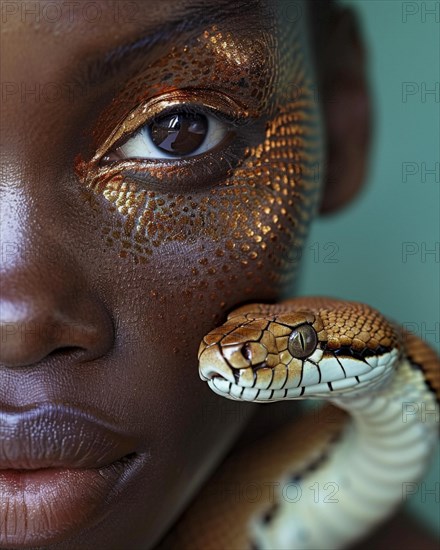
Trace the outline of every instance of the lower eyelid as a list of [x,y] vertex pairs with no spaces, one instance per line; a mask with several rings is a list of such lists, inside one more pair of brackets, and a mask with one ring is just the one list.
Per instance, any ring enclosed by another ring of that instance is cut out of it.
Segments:
[[210,152],[197,156],[180,159],[169,162],[165,159],[153,160],[144,159],[134,160],[123,160],[111,163],[107,166],[102,167],[96,177],[98,181],[103,178],[107,181],[123,178],[128,184],[132,183],[136,185],[138,191],[144,189],[178,193],[183,192],[195,193],[208,191],[226,180],[232,175],[232,171],[244,160],[243,152],[247,146],[246,141],[238,136],[228,136],[226,144],[221,144],[221,152],[216,148]]

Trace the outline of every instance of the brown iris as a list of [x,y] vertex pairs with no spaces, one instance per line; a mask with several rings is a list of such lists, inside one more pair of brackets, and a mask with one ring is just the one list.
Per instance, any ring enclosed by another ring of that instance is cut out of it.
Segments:
[[303,324],[294,329],[289,337],[288,346],[289,351],[293,357],[300,359],[306,358],[312,354],[316,348],[318,341],[316,332],[310,324]]
[[208,122],[207,117],[201,114],[183,113],[175,113],[155,119],[149,126],[150,135],[153,142],[158,148],[167,153],[178,155],[188,155],[195,152],[202,144],[206,137],[208,129]]

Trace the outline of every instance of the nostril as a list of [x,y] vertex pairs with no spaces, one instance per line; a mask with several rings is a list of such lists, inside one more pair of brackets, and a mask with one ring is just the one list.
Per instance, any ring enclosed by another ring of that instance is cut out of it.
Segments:
[[85,349],[85,348],[77,346],[63,346],[52,351],[46,356],[48,357],[61,355],[59,356],[71,356],[75,354],[84,353]]
[[252,352],[249,345],[247,344],[245,344],[241,349],[240,351],[243,356],[247,361],[251,361],[252,357]]

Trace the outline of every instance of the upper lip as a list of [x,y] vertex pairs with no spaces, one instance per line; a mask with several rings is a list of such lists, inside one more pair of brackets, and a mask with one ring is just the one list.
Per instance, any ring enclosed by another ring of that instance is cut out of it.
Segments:
[[120,433],[117,428],[107,421],[78,408],[52,404],[43,404],[30,409],[11,412],[0,411],[0,470],[33,470],[47,468],[101,468],[109,465],[136,451],[136,443],[133,437]]

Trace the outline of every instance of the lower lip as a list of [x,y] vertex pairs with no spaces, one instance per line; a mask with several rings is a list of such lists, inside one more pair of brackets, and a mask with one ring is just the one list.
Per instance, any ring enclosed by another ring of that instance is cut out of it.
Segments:
[[112,493],[115,494],[122,479],[126,483],[133,473],[135,460],[125,458],[106,467],[97,469],[70,469],[52,468],[36,470],[0,470],[0,548],[26,548],[56,543],[65,540],[82,529],[97,521],[106,513]]

